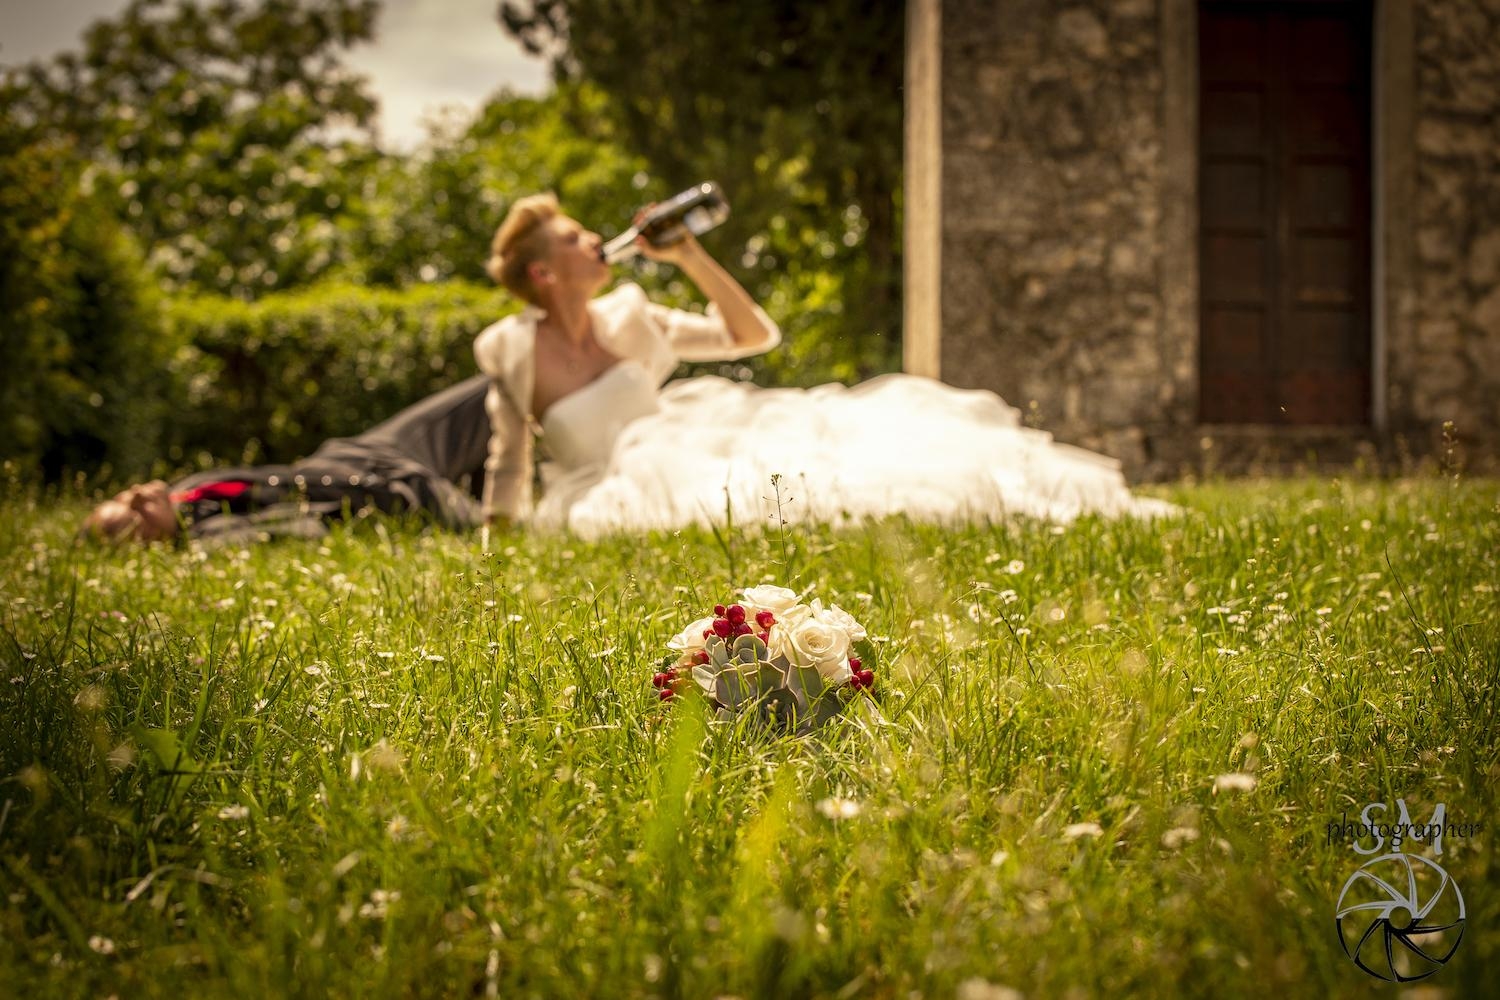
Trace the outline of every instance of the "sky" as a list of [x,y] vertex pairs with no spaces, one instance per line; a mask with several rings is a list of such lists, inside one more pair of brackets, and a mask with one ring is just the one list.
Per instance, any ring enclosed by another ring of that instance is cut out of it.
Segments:
[[[498,0],[385,0],[375,43],[358,47],[345,55],[348,66],[369,77],[382,106],[378,129],[385,148],[409,150],[424,138],[423,117],[453,106],[471,114],[484,99],[505,85],[520,93],[541,94],[548,86],[546,64],[525,54],[514,40],[503,32],[497,18]],[[17,65],[79,47],[83,30],[95,20],[117,16],[128,4],[128,0],[0,0],[0,65]]]

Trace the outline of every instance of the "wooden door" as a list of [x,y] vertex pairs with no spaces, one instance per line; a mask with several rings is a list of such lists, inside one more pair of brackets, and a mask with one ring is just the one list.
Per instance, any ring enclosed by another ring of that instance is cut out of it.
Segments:
[[1365,424],[1370,420],[1371,294],[1370,125],[1371,2],[1211,2],[1200,4],[1200,419],[1210,423]]

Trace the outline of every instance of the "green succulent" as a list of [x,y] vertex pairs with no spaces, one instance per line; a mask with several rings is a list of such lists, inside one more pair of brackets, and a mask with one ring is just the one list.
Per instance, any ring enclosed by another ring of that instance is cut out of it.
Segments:
[[709,661],[695,670],[696,678],[718,707],[723,719],[747,714],[773,730],[808,732],[838,713],[841,703],[836,691],[829,688],[815,669],[796,669],[780,657],[772,657],[766,643],[752,633],[728,639],[712,635],[704,646]]

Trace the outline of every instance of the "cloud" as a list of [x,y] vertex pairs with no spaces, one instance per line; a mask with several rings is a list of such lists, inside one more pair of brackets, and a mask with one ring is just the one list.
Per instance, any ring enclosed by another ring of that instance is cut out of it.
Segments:
[[[496,0],[387,0],[382,11],[375,42],[357,47],[345,56],[352,69],[367,76],[381,103],[381,138],[386,146],[408,150],[426,137],[422,119],[448,105],[470,115],[490,96],[505,86],[519,93],[541,94],[551,87],[545,63],[528,55],[499,25]],[[80,48],[83,31],[97,19],[118,17],[128,0],[69,0],[65,3],[39,3],[35,0],[0,0],[0,65],[14,65]]]
[[545,62],[528,56],[500,26],[492,0],[398,0],[385,6],[374,45],[355,49],[347,59],[352,68],[369,76],[382,101],[382,141],[397,148],[410,148],[426,137],[421,120],[445,107],[460,107],[470,115],[485,99],[503,87],[522,93],[542,93],[550,86]]

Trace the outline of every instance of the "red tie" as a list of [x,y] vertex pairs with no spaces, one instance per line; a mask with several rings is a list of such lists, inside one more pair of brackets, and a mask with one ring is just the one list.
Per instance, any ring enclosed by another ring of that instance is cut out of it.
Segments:
[[239,497],[250,489],[250,483],[242,481],[221,481],[208,483],[188,490],[170,494],[171,501],[178,504],[191,504],[201,500],[218,501],[230,500]]

